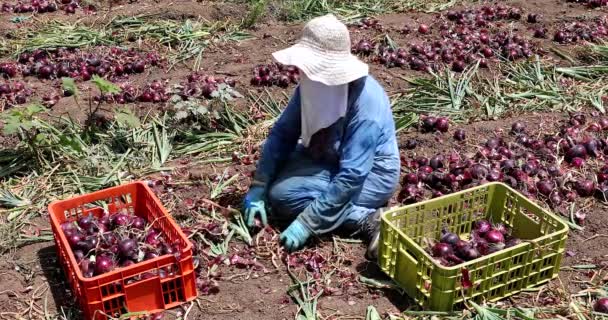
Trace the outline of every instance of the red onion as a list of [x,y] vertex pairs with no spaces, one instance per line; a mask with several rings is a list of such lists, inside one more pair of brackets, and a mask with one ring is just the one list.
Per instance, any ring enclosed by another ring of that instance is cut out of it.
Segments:
[[441,117],[437,119],[434,125],[434,128],[439,131],[442,132],[447,132],[449,128],[449,122],[448,118],[444,117]]
[[417,146],[417,141],[414,139],[408,139],[406,142],[405,147],[406,149],[411,150],[416,148]]
[[441,155],[436,155],[431,158],[429,162],[431,168],[435,169],[436,170],[440,168],[443,168],[443,161],[445,160],[443,156]]
[[544,180],[542,181],[538,181],[536,184],[536,186],[539,192],[544,195],[547,196],[549,196],[553,191],[553,190],[555,187],[554,183],[552,181]]
[[429,160],[427,158],[423,157],[418,157],[416,160],[416,161],[420,167],[424,166],[428,166],[429,164]]
[[453,233],[449,232],[445,232],[442,236],[440,241],[441,243],[445,243],[450,245],[454,245],[460,240],[459,236]]
[[454,133],[453,137],[454,137],[455,140],[460,141],[464,141],[466,137],[465,130],[461,129],[457,129]]
[[112,223],[115,228],[118,227],[126,226],[130,223],[130,219],[128,215],[124,214],[117,214],[111,217]]
[[441,243],[436,243],[432,248],[432,253],[434,257],[444,257],[452,253],[453,252],[452,248],[449,244],[443,243],[439,242]]
[[479,180],[486,179],[487,176],[489,172],[487,168],[485,166],[477,164],[478,165],[474,165],[471,170],[471,175],[473,179]]
[[465,62],[461,60],[457,60],[452,63],[452,70],[456,72],[460,72],[464,71],[464,70],[466,66]]
[[73,222],[65,222],[61,224],[61,227],[64,232],[72,231],[76,231],[78,230],[76,226]]
[[550,203],[554,206],[559,206],[562,202],[563,200],[561,196],[558,192],[554,192],[550,194],[549,199]]
[[488,242],[489,243],[495,244],[498,243],[504,243],[504,238],[503,233],[495,229],[492,229],[485,234],[485,238]]
[[80,263],[80,261],[84,258],[84,254],[83,251],[79,250],[74,250],[73,253],[75,258],[78,263]]
[[587,156],[587,151],[584,145],[580,144],[577,144],[572,147],[568,150],[566,154],[566,158],[567,160],[571,160],[576,157],[581,158],[586,158]]
[[486,220],[481,219],[483,220],[478,220],[475,222],[474,229],[475,230],[481,235],[485,234],[486,233],[491,230],[492,227],[490,223]]
[[527,17],[527,21],[530,23],[537,23],[540,19],[538,14],[530,13]]
[[424,173],[429,174],[433,172],[433,168],[429,166],[423,166],[419,168],[419,172],[423,172]]
[[505,224],[501,223],[497,223],[496,225],[495,223],[494,229],[502,233],[503,235],[507,235],[509,230],[508,229]]
[[579,196],[584,197],[588,197],[592,195],[593,195],[595,189],[595,185],[593,181],[589,180],[581,180],[583,181],[578,181],[575,185],[576,192],[577,192]]
[[429,26],[424,24],[420,24],[418,28],[418,32],[422,34],[427,34],[430,30]]
[[433,130],[436,122],[437,120],[438,119],[432,116],[428,116],[424,118],[423,117],[422,123],[423,129],[428,132]]
[[146,225],[146,221],[145,219],[141,217],[136,216],[132,218],[131,225],[133,228],[141,230],[145,230],[144,229]]
[[107,256],[102,255],[96,257],[95,268],[95,274],[98,274],[97,275],[109,272],[113,270],[114,266],[113,262],[111,258]]
[[407,173],[404,179],[404,182],[410,184],[414,184],[418,183],[418,177],[416,174],[412,173]]
[[458,250],[457,251],[458,256],[466,261],[468,261],[476,259],[480,257],[481,256],[478,250],[472,246],[468,245]]
[[72,248],[76,247],[82,240],[82,235],[77,232],[73,232],[70,234],[69,235],[67,231],[66,233],[66,236],[69,243]]
[[596,312],[608,314],[608,298],[603,297],[603,298],[598,299],[595,303],[593,308],[594,308],[595,313]]
[[591,139],[583,144],[585,147],[587,154],[593,157],[595,157],[599,156],[600,152],[599,153],[600,146],[600,142],[596,139]]
[[137,252],[137,243],[135,240],[131,239],[124,239],[120,241],[119,240],[118,247],[119,253],[122,257],[129,258],[133,257]]

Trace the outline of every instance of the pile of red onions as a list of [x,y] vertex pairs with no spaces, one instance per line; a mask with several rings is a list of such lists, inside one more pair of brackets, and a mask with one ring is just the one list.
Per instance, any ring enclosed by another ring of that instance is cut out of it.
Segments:
[[353,45],[351,49],[352,53],[353,53],[365,56],[371,55],[375,50],[376,45],[374,41],[370,39],[361,39],[360,41]]
[[153,81],[139,88],[137,88],[130,84],[120,84],[121,91],[116,94],[109,94],[102,96],[95,96],[93,101],[101,101],[121,104],[132,103],[137,101],[142,102],[163,103],[169,100],[169,92],[167,88],[167,84],[165,81],[157,80],[153,80]]
[[[489,182],[498,181],[517,189],[528,198],[545,200],[553,209],[572,202],[577,198],[596,196],[602,200],[608,200],[608,163],[600,164],[599,169],[590,168],[597,173],[596,177],[585,174],[591,170],[578,170],[594,165],[608,157],[608,139],[604,136],[608,129],[608,118],[601,118],[596,122],[589,123],[584,114],[573,114],[555,133],[542,136],[528,134],[525,124],[517,122],[512,125],[510,133],[502,135],[498,134],[479,145],[475,154],[454,151],[447,155],[437,154],[429,158],[418,156],[411,158],[402,156],[402,162],[406,169],[402,181],[402,188],[397,200],[406,203],[418,202],[426,198],[439,196]],[[429,116],[422,119],[422,130],[431,131],[439,130],[436,126],[437,118]],[[462,128],[454,132],[454,140],[463,141],[465,133]],[[408,147],[411,143],[407,142],[403,149],[414,149]],[[581,224],[584,217],[576,217]]]
[[443,132],[447,132],[449,129],[449,119],[446,117],[423,116],[421,115],[421,120],[420,127],[423,132],[432,132],[436,131]]
[[375,29],[381,31],[383,30],[383,26],[380,24],[379,20],[367,17],[366,17],[364,18],[363,18],[359,21],[353,24],[356,27],[360,29]]
[[207,98],[208,99],[212,98],[212,94],[217,90],[219,84],[224,83],[231,87],[235,87],[236,83],[234,79],[217,77],[200,73],[193,73],[187,76],[187,80],[180,83],[180,96],[185,99],[189,97]]
[[[490,60],[500,57],[511,60],[531,57],[534,53],[540,53],[525,37],[511,30],[508,26],[493,23],[502,20],[520,20],[523,14],[521,9],[502,5],[496,5],[458,11],[449,11],[437,22],[440,40],[425,39],[421,42],[413,42],[409,44],[409,49],[389,47],[385,44],[375,45],[371,39],[360,39],[352,48],[353,53],[365,56],[375,53],[372,60],[389,67],[409,67],[414,70],[422,71],[437,70],[443,65],[448,65],[455,72],[463,72],[467,65],[478,63],[480,67],[487,68]],[[417,28],[419,34],[430,34],[430,27],[421,23]],[[528,20],[531,24],[538,22],[539,16],[535,14],[528,14]],[[409,32],[407,25],[403,32]]]
[[439,260],[442,265],[449,266],[457,265],[466,261],[473,260],[485,255],[491,254],[512,246],[519,244],[520,240],[511,236],[510,231],[504,224],[497,224],[493,226],[486,220],[477,220],[473,225],[473,229],[470,235],[470,241],[463,240],[456,234],[444,230],[440,240],[428,249],[431,255]]
[[11,106],[23,104],[27,103],[28,99],[32,94],[32,90],[26,86],[24,82],[18,81],[14,81],[12,82],[0,82],[0,106],[4,105]]
[[[62,223],[61,228],[84,277],[88,278],[106,273],[121,267],[127,267],[142,261],[152,259],[167,254],[179,255],[182,249],[178,243],[168,244],[159,230],[154,228],[143,217],[119,213],[112,215],[105,214],[99,218],[91,215],[81,217],[76,221]],[[151,273],[142,275],[143,278],[157,275]],[[160,276],[166,276],[168,271],[164,270]]]
[[569,43],[574,43],[582,41],[598,42],[608,37],[608,17],[604,16],[593,20],[581,22],[581,21],[574,22],[563,25],[554,33],[553,40],[562,44]]
[[299,81],[299,70],[294,66],[286,66],[279,63],[275,63],[267,65],[259,65],[255,67],[253,76],[250,83],[255,86],[271,86],[275,85],[285,89],[291,84],[297,84]]
[[593,308],[595,312],[601,313],[608,314],[608,298],[604,297],[600,298],[599,298],[595,303]]
[[567,0],[568,2],[583,3],[587,5],[592,8],[597,8],[603,6],[607,6],[608,4],[608,0]]
[[384,45],[380,45],[378,49],[378,55],[376,58],[379,63],[389,68],[394,67],[404,67],[408,65],[408,58],[410,58],[410,67],[414,70],[425,71],[427,67],[421,60],[421,63],[417,63],[416,59],[408,55],[405,49],[399,48],[394,49],[390,47]]
[[[67,14],[71,14],[75,13],[77,9],[81,7],[79,0],[62,0],[58,1],[52,0],[31,0],[27,3],[21,1],[14,3],[4,2],[0,7],[0,12],[13,13],[41,13],[54,12],[58,10],[62,10]],[[94,6],[89,4],[83,8],[85,13],[91,13],[97,11]]]
[[67,77],[87,81],[94,75],[105,77],[113,81],[123,78],[130,74],[142,73],[152,66],[160,66],[164,60],[156,53],[144,53],[133,48],[129,49],[124,49],[116,47],[101,48],[99,53],[84,52],[78,49],[71,49],[61,48],[53,51],[37,50],[30,53],[22,53],[19,57],[17,62],[11,63],[4,63],[0,65],[0,75],[9,78],[15,77],[19,71],[24,77],[35,76],[41,79],[53,79]]

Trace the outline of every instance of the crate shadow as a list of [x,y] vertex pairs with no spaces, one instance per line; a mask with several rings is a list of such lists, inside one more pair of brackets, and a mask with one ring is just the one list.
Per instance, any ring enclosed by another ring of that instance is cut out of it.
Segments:
[[[412,307],[416,307],[418,305],[406,294],[400,294],[397,290],[385,289],[378,289],[383,292],[383,294],[398,310],[403,311],[407,310]],[[384,281],[391,281],[390,277],[383,273],[377,263],[372,262],[368,261],[364,261],[356,266],[356,270],[361,276],[372,279]]]
[[51,293],[58,313],[61,313],[61,309],[62,307],[67,318],[68,319],[81,319],[82,317],[77,306],[74,296],[72,294],[69,284],[66,279],[66,276],[58,260],[58,255],[54,245],[49,245],[49,246],[41,248],[37,253],[41,268],[49,285],[49,289]]

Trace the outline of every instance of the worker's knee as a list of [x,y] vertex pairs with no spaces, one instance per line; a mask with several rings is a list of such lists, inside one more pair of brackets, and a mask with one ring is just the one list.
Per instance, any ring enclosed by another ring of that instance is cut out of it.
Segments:
[[314,198],[307,190],[302,189],[302,184],[294,183],[289,179],[275,183],[271,186],[268,193],[268,200],[277,214],[282,215],[297,214],[305,209]]
[[268,199],[272,205],[285,202],[289,198],[290,192],[285,186],[283,186],[279,183],[271,186],[268,192]]

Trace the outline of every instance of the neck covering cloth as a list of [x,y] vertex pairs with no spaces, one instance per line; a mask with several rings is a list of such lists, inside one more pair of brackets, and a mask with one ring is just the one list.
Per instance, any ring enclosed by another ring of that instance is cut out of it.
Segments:
[[305,147],[309,147],[312,136],[320,130],[329,127],[339,119],[346,115],[348,99],[348,84],[330,86],[316,81],[311,80],[301,71],[300,87],[301,105],[301,135],[302,143]]

